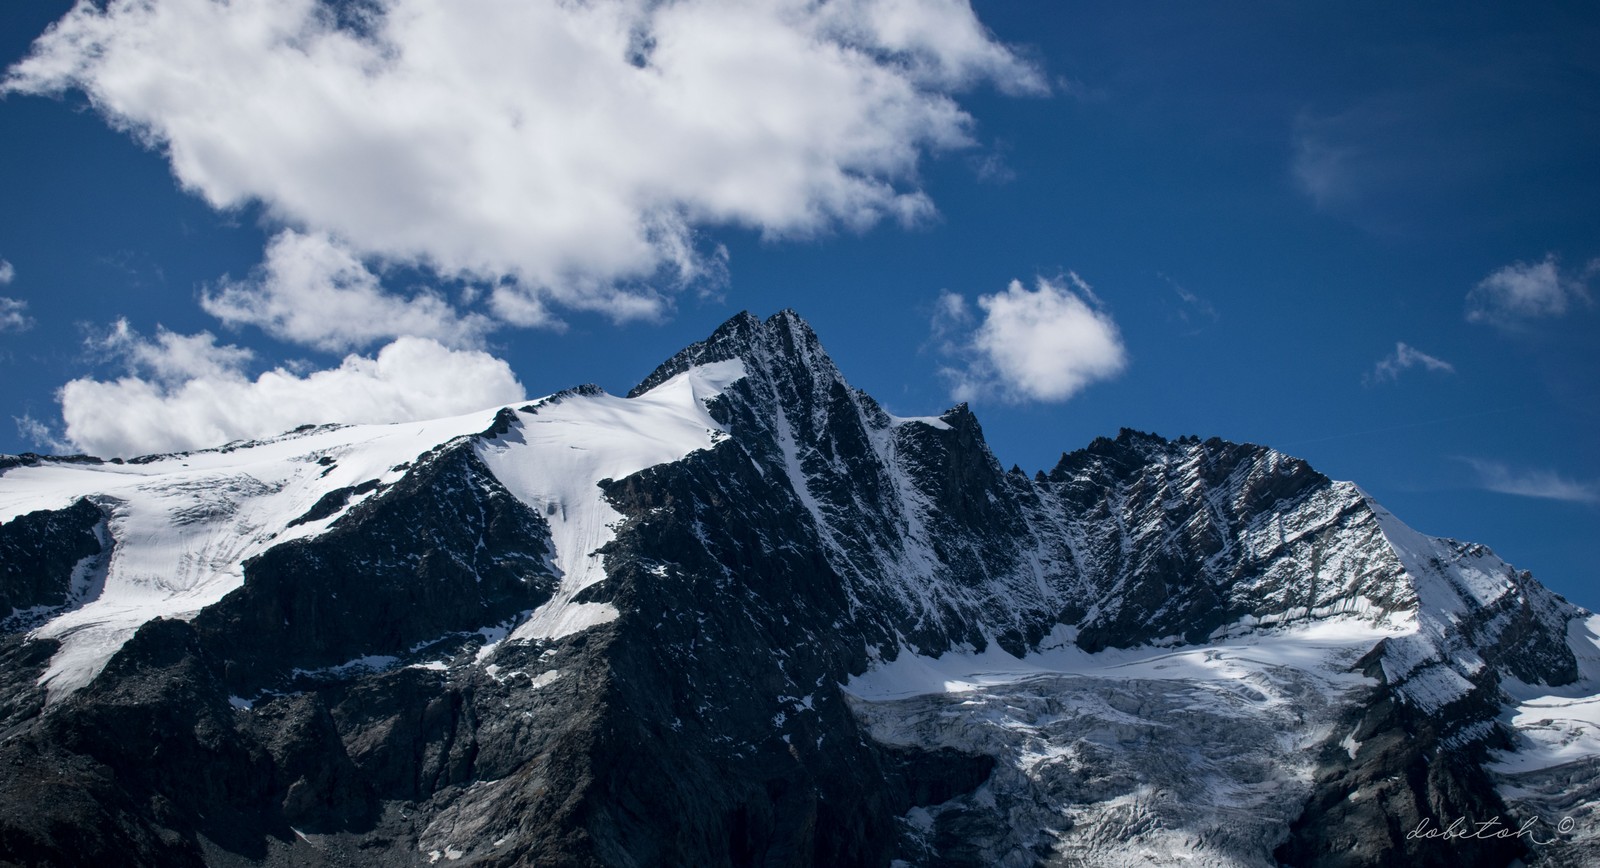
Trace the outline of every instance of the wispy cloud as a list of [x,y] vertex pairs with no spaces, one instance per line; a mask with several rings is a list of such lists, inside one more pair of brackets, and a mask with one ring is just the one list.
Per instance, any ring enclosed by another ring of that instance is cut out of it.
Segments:
[[1375,364],[1374,369],[1363,378],[1367,384],[1395,381],[1403,371],[1416,367],[1421,367],[1429,371],[1443,373],[1454,373],[1456,368],[1450,363],[1416,349],[1403,342],[1397,342],[1393,353],[1381,359]]
[[[1448,88],[1431,87],[1418,91],[1373,94],[1334,113],[1301,112],[1294,120],[1290,176],[1318,210],[1345,219],[1369,231],[1386,235],[1409,234],[1425,222],[1427,207],[1469,181],[1474,164],[1482,155],[1464,150],[1471,147],[1449,137],[1450,116],[1467,117]],[[1432,143],[1449,140],[1456,148],[1444,154]]]
[[34,325],[34,320],[25,313],[28,306],[27,301],[0,296],[0,333],[25,331]]
[[1158,272],[1157,276],[1168,284],[1181,303],[1176,310],[1176,316],[1186,325],[1197,331],[1205,324],[1214,323],[1220,319],[1220,315],[1211,303],[1168,275]]
[[978,297],[976,313],[958,293],[942,292],[934,321],[935,338],[958,363],[940,371],[950,383],[952,397],[960,402],[993,398],[1008,402],[1067,400],[1093,382],[1118,375],[1128,361],[1119,330],[1088,283],[1073,272],[1058,280],[1039,278],[1031,291],[1014,279],[1003,292]]
[[1002,151],[998,149],[970,157],[968,161],[978,179],[984,182],[997,185],[1009,184],[1017,178],[1016,173],[1008,164]]
[[1464,457],[1462,460],[1474,470],[1479,486],[1490,491],[1520,496],[1588,504],[1600,504],[1600,482],[1586,482],[1569,479],[1552,471],[1515,469],[1499,462]]
[[71,445],[60,439],[48,425],[29,414],[18,417],[14,415],[12,418],[20,438],[25,442],[55,455],[71,451]]
[[[9,332],[20,332],[32,327],[34,320],[25,314],[27,301],[0,296],[0,333]],[[0,287],[10,284],[15,279],[15,268],[8,260],[0,259]]]
[[1587,282],[1600,272],[1600,259],[1590,261],[1583,269],[1576,271],[1562,269],[1556,256],[1549,253],[1542,261],[1535,263],[1517,262],[1494,271],[1477,284],[1466,296],[1466,319],[1471,322],[1487,324],[1502,328],[1517,328],[1532,319],[1563,316],[1575,306],[1589,306],[1594,303]]

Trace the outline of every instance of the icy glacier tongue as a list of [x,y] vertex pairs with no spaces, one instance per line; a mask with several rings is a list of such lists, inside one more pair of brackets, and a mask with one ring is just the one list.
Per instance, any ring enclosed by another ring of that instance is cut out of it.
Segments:
[[993,777],[974,793],[910,813],[905,824],[908,850],[935,857],[939,841],[959,829],[994,864],[1028,866],[1044,857],[1053,864],[1273,866],[1272,852],[1312,791],[1317,745],[1343,734],[1339,717],[1372,682],[1350,668],[1377,641],[1402,629],[1346,617],[1275,628],[1199,647],[1116,649],[1090,654],[1071,644],[1071,630],[1062,629],[1021,661],[1002,651],[947,653],[937,660],[906,654],[851,681],[847,689],[873,737],[892,743],[942,747],[1000,757]]

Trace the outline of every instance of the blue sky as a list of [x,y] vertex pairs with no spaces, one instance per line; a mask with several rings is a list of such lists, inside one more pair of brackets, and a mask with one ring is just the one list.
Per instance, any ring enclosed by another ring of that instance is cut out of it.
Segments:
[[813,323],[847,376],[903,416],[971,401],[1001,462],[1035,470],[1119,427],[1267,443],[1363,487],[1418,530],[1482,542],[1582,605],[1600,607],[1593,543],[1600,529],[1600,69],[1600,13],[1582,4],[1100,3],[835,0],[831,3],[593,3],[584,15],[537,2],[403,0],[340,4],[156,0],[78,17],[29,51],[69,2],[26,3],[0,20],[0,57],[10,72],[0,110],[0,424],[0,451],[150,452],[262,434],[328,418],[405,418],[541,394],[589,380],[621,393],[669,354],[740,310],[797,309]]

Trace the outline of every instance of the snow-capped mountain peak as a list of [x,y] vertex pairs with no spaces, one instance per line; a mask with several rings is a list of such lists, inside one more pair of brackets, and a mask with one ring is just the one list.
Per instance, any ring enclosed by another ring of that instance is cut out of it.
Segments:
[[[665,362],[623,398],[591,386],[452,419],[384,426],[309,427],[269,440],[125,462],[16,456],[0,465],[0,761],[0,861],[168,864],[386,864],[463,859],[477,864],[1116,865],[1584,864],[1600,842],[1561,818],[1594,818],[1600,805],[1600,655],[1594,619],[1480,546],[1416,534],[1359,489],[1268,447],[1121,430],[1031,476],[999,465],[969,407],[899,419],[847,382],[804,319],[788,310],[764,320],[742,313]],[[1407,835],[1485,816],[1538,825],[1539,841]],[[74,800],[38,799],[44,781],[64,781]]]

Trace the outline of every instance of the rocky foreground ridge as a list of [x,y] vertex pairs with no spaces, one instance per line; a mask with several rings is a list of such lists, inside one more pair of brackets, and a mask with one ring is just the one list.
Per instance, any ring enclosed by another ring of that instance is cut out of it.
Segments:
[[937,417],[897,418],[846,382],[804,321],[787,310],[764,321],[744,313],[666,362],[624,398],[588,386],[481,414],[407,425],[307,427],[271,440],[125,462],[7,455],[0,469],[0,865],[1240,865],[1579,865],[1600,863],[1595,821],[1600,798],[1600,622],[1479,546],[1415,534],[1361,491],[1266,447],[1122,431],[1032,476],[999,466],[965,405]]

